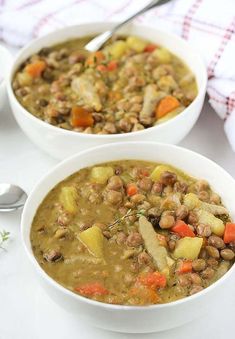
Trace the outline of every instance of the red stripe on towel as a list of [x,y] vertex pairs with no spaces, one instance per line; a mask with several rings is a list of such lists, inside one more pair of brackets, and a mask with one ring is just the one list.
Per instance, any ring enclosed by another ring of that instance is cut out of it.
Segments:
[[24,9],[28,7],[36,4],[42,2],[42,0],[30,0],[30,1],[22,5],[17,8],[16,9],[16,10],[20,10]]
[[188,39],[191,27],[191,24],[193,17],[196,13],[203,1],[204,0],[196,0],[190,8],[188,12],[184,17],[182,31],[182,37],[187,40]]
[[[85,0],[75,0],[72,4],[70,3],[65,6],[64,7],[52,12],[47,14],[45,17],[41,18],[37,24],[34,28],[33,32],[33,36],[34,38],[38,36],[40,31],[55,15],[56,14],[64,10],[69,7],[82,2],[87,1]],[[55,18],[54,19],[55,21]]]
[[235,112],[235,91],[233,91],[227,98],[227,108],[226,115],[224,121],[226,121],[230,115],[234,112]]
[[121,12],[122,12],[131,4],[132,0],[130,0],[128,1],[119,8],[115,9],[114,11],[109,13],[108,15],[107,13],[106,19],[113,17],[115,15],[120,13]]
[[213,77],[214,75],[215,69],[226,47],[228,43],[231,39],[233,35],[235,32],[235,16],[232,21],[229,25],[225,30],[225,34],[224,34],[221,42],[218,49],[215,54],[207,69],[208,73],[208,77],[209,79]]

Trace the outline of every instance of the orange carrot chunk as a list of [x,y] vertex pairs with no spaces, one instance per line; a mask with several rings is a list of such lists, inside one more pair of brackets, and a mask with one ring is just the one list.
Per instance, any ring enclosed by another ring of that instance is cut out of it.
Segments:
[[97,52],[90,54],[86,60],[86,65],[92,66],[96,66],[95,65],[100,63],[105,59],[105,55],[101,51],[97,51]]
[[88,127],[93,126],[94,122],[94,120],[91,113],[82,107],[78,106],[74,106],[71,111],[71,125],[74,127]]
[[105,58],[105,56],[103,52],[102,51],[98,51],[94,53],[97,61],[100,62],[104,60]]
[[93,283],[88,283],[79,287],[75,287],[75,291],[76,291],[83,295],[88,296],[100,296],[109,294],[108,290],[101,284],[99,282],[95,282]]
[[151,272],[140,275],[137,279],[137,283],[139,283],[152,289],[160,288],[164,288],[166,285],[166,277],[165,275],[161,273],[156,271],[157,272]]
[[127,185],[127,187],[126,191],[128,196],[132,196],[136,194],[138,191],[138,189],[136,185],[137,184],[131,183]]
[[131,288],[129,292],[131,298],[132,297],[137,297],[139,302],[139,305],[154,304],[158,303],[160,300],[160,298],[156,291],[152,289],[142,285],[138,285]]
[[25,71],[30,75],[35,78],[38,77],[40,77],[43,71],[45,70],[46,66],[46,65],[45,61],[41,60],[39,60],[34,62],[33,62],[29,64],[25,67]]
[[104,72],[108,70],[108,69],[105,65],[101,64],[97,66],[96,69],[100,72]]
[[182,220],[178,220],[175,225],[171,228],[171,231],[180,235],[180,237],[195,237],[195,235],[191,228],[183,221]]
[[144,52],[152,53],[157,47],[157,45],[153,44],[149,44],[145,47]]
[[192,271],[192,261],[190,260],[186,260],[188,261],[183,261],[180,265],[177,271],[178,274],[191,273]]
[[175,97],[171,96],[167,96],[163,98],[157,106],[155,112],[157,120],[158,119],[162,118],[164,116],[168,113],[180,106],[180,103]]
[[223,238],[225,244],[235,241],[235,223],[226,223],[224,235],[224,240]]
[[107,67],[109,71],[113,71],[117,69],[118,66],[117,61],[113,60],[109,62],[107,66]]

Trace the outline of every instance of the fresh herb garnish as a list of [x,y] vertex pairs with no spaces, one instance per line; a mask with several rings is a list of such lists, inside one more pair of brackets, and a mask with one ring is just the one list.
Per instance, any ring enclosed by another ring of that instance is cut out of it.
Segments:
[[0,248],[5,251],[6,251],[6,250],[3,245],[5,241],[6,242],[9,238],[10,234],[10,232],[3,230],[4,231],[0,231]]
[[124,215],[120,218],[119,218],[112,223],[108,225],[108,228],[111,228],[117,224],[121,222],[125,219],[131,216],[136,216],[140,217],[140,216],[144,215],[145,211],[145,210],[134,211],[131,209],[129,209],[125,215]]

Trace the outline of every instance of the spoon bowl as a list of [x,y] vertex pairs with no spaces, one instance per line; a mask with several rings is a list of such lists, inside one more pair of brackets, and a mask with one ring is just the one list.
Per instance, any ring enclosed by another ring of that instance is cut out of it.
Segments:
[[0,183],[0,212],[8,212],[13,211],[19,209],[23,207],[27,199],[27,195],[23,189],[18,186],[12,184],[4,183]]

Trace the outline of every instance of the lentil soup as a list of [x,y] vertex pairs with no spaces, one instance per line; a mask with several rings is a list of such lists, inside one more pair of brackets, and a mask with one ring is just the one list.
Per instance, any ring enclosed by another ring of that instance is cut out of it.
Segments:
[[66,288],[85,297],[105,303],[125,305],[145,305],[165,303],[189,296],[202,290],[224,275],[234,262],[235,242],[235,225],[232,221],[218,194],[213,192],[206,180],[198,180],[171,166],[142,161],[124,160],[99,165],[83,169],[69,177],[51,190],[39,207],[33,221],[30,235],[33,252],[42,269],[55,280]]
[[110,134],[125,133],[142,130],[164,122],[178,115],[193,101],[197,94],[197,87],[194,75],[182,61],[166,49],[134,36],[117,37],[96,53],[89,53],[82,48],[92,37],[87,37],[70,41],[48,48],[44,48],[30,57],[20,66],[15,75],[12,84],[15,95],[24,108],[38,118],[57,127],[80,132],[98,134]]

